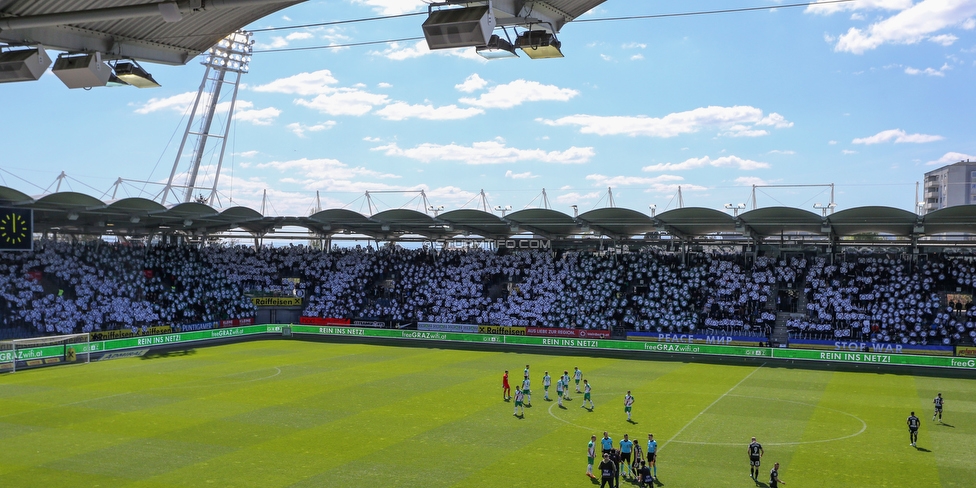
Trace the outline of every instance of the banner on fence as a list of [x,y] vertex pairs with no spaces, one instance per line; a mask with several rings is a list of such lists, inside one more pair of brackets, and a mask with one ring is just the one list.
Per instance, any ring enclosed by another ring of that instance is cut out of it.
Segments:
[[598,339],[609,339],[611,335],[610,331],[604,330],[573,329],[549,327],[527,327],[526,334],[530,336],[553,337],[593,338]]

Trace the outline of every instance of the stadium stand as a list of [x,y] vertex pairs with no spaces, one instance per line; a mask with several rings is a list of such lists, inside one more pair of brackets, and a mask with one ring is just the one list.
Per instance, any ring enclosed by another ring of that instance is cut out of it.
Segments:
[[[348,318],[365,317],[398,323],[429,322],[572,328],[669,333],[718,333],[766,339],[782,314],[791,339],[847,339],[891,343],[941,345],[972,343],[976,335],[976,314],[969,299],[948,302],[948,293],[971,289],[976,281],[976,267],[966,257],[936,256],[913,262],[897,256],[849,253],[833,256],[752,257],[742,253],[710,251],[683,254],[650,247],[633,252],[521,250],[515,251],[406,249],[398,246],[318,249],[307,246],[282,247],[127,245],[96,241],[68,243],[48,240],[37,242],[33,252],[0,254],[0,308],[4,337],[145,328],[162,324],[174,326],[255,316],[251,296],[285,295],[303,297],[303,316]],[[780,302],[784,290],[796,290],[798,297],[790,309]]]

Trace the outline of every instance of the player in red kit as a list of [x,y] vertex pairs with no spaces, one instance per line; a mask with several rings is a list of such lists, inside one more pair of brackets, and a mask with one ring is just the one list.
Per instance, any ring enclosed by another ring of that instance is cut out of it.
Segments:
[[503,397],[504,401],[509,401],[511,398],[511,390],[508,378],[508,371],[506,370],[503,376]]

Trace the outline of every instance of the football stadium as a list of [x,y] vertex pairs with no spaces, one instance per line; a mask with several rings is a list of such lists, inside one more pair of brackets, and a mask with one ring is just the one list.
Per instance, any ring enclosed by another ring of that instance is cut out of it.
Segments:
[[[882,204],[837,206],[834,184],[785,184],[750,178],[751,204],[685,205],[681,186],[674,184],[674,205],[636,209],[616,205],[611,182],[590,211],[560,199],[567,212],[554,209],[546,192],[521,209],[487,203],[503,191],[472,193],[467,204],[434,205],[435,191],[380,188],[363,192],[366,212],[318,198],[310,211],[280,214],[270,206],[237,204],[218,182],[234,119],[241,74],[247,73],[256,33],[285,29],[254,24],[305,2],[290,0],[0,2],[0,82],[34,82],[51,73],[70,88],[160,87],[146,68],[202,60],[207,71],[196,95],[183,96],[189,118],[170,177],[156,182],[160,192],[126,196],[122,177],[108,193],[74,191],[65,173],[39,193],[10,182],[0,186],[0,465],[0,486],[21,487],[621,487],[972,487],[976,478],[976,186],[976,164],[951,151],[944,167],[925,175],[910,210]],[[487,59],[524,56],[533,60],[564,57],[557,35],[566,24],[623,19],[594,17],[605,0],[449,1],[398,11],[387,1],[357,0],[345,3],[384,10],[382,16],[297,26],[306,30],[414,16],[427,51],[468,49]],[[722,137],[758,137],[794,125],[775,112],[743,125],[721,122]],[[756,196],[778,188],[800,192],[819,187],[826,205],[759,205]],[[858,12],[857,0],[827,1],[626,18],[689,16],[813,6]],[[860,144],[936,142],[943,137],[890,131]],[[717,171],[732,164],[768,170],[766,162],[704,159],[691,166]],[[378,201],[391,193],[416,197],[406,204],[381,210]],[[333,122],[291,127],[297,138],[332,128]],[[959,39],[945,34],[924,39],[945,47]],[[354,88],[327,88],[319,96],[349,95]],[[278,38],[269,50],[308,38]],[[971,32],[972,18],[951,25]],[[540,127],[570,124],[535,118]],[[393,142],[367,151],[401,149]],[[898,66],[909,77],[926,71]],[[45,49],[61,51],[53,62]]]

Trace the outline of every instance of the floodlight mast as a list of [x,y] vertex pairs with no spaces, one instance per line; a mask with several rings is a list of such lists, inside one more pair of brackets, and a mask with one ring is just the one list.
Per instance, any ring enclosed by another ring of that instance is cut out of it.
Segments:
[[[217,187],[239,89],[241,75],[248,72],[253,42],[251,32],[240,30],[227,36],[210,49],[202,64],[207,67],[195,100],[169,179],[162,193],[160,204],[164,205],[171,193],[176,194],[175,188],[184,188],[183,202],[189,202],[193,197],[193,193],[197,188],[196,183],[203,156],[211,139],[221,140],[216,170],[206,200],[213,206],[217,193]],[[233,90],[227,114],[223,132],[213,132],[212,127],[220,100],[221,91],[225,84],[230,84]],[[185,186],[174,186],[173,182],[183,159],[183,151],[190,136],[195,137],[194,150],[190,155],[189,168]],[[200,119],[199,130],[192,131],[194,120],[198,118],[198,109]],[[233,79],[228,79],[228,72]],[[202,100],[205,106],[201,109]]]

